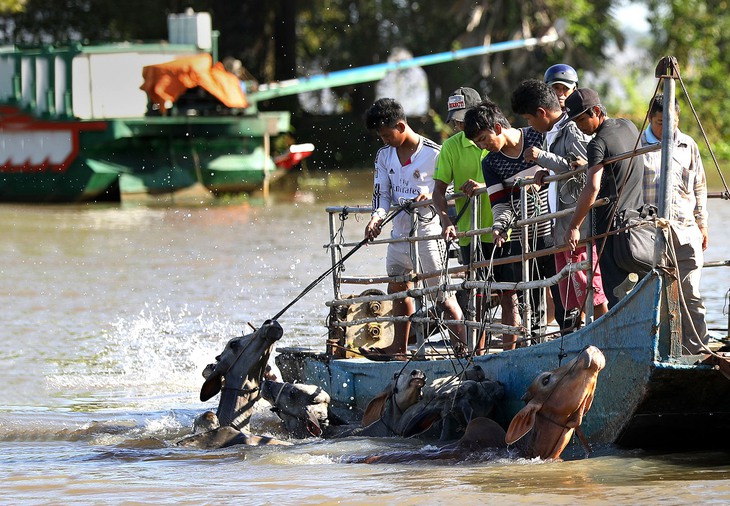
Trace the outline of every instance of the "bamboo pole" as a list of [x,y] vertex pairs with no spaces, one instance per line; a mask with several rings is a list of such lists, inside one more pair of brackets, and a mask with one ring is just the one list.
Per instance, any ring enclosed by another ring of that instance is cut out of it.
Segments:
[[478,281],[465,281],[460,283],[421,288],[415,288],[390,294],[372,295],[332,300],[325,303],[327,307],[338,306],[348,306],[364,302],[393,300],[408,297],[420,297],[434,293],[463,289],[480,288],[496,290],[523,290],[548,287],[578,270],[587,270],[590,264],[586,261],[566,265],[559,273],[549,278],[525,282],[500,282]]
[[[404,322],[408,321],[420,323],[434,323],[435,319],[426,317],[391,316],[387,317],[371,317],[350,321],[343,321],[331,322],[331,325],[341,327],[352,327],[372,323]],[[490,324],[479,322],[459,320],[439,320],[439,323],[443,323],[448,325],[455,324],[461,324],[471,328],[482,328],[486,330],[491,330],[497,333],[507,333],[516,334],[524,331],[524,327],[504,325],[500,323],[494,323]]]

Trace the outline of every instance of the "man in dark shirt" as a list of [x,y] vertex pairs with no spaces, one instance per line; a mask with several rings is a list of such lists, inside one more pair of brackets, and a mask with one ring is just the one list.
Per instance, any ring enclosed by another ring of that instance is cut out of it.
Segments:
[[[587,146],[587,163],[590,168],[587,173],[587,183],[579,197],[574,214],[564,238],[565,242],[575,251],[581,238],[579,228],[597,198],[609,197],[611,204],[592,210],[593,234],[602,234],[615,229],[612,216],[626,209],[637,209],[643,205],[642,185],[644,168],[642,155],[605,165],[600,165],[607,158],[633,150],[639,137],[638,129],[631,121],[621,118],[616,119],[608,117],[597,93],[592,89],[580,88],[566,99],[566,113],[584,134],[595,136]],[[602,273],[604,290],[608,299],[609,309],[619,301],[613,290],[624,281],[629,273],[616,264],[614,250],[614,235],[596,241],[598,252],[605,242],[599,262]]]

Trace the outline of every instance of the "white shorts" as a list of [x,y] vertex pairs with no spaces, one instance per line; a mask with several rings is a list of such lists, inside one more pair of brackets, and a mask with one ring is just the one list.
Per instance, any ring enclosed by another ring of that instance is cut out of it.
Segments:
[[[415,271],[411,257],[411,247],[416,248],[419,265],[418,273],[442,271],[447,264],[447,254],[445,242],[441,240],[432,241],[421,241],[414,243],[392,243],[388,245],[386,260],[386,271],[389,276],[396,276],[408,274]],[[424,284],[429,287],[437,286],[444,282],[449,283],[449,277],[438,276],[425,279]],[[443,301],[446,297],[443,293],[439,293],[438,300]]]

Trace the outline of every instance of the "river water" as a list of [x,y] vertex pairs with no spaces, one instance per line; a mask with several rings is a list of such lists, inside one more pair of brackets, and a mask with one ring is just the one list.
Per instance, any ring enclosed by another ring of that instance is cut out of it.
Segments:
[[[275,194],[273,205],[256,201],[237,205],[160,207],[138,204],[59,206],[0,205],[0,281],[1,328],[0,351],[0,503],[13,504],[225,503],[242,500],[255,504],[451,504],[455,503],[622,504],[727,504],[730,500],[730,455],[722,452],[651,454],[636,450],[599,447],[591,458],[552,463],[503,458],[455,463],[419,463],[373,466],[342,463],[345,457],[419,446],[415,441],[375,440],[307,441],[291,447],[244,448],[204,451],[178,448],[173,443],[189,433],[193,417],[205,409],[215,409],[217,397],[206,403],[198,401],[202,369],[222,350],[224,342],[245,330],[247,321],[257,326],[280,309],[329,266],[329,254],[321,247],[329,240],[325,205],[369,202],[370,175],[356,174],[348,186]],[[331,282],[328,278],[279,319],[286,332],[280,344],[324,347],[326,309],[323,302],[331,297]],[[722,305],[730,280],[726,268],[707,271],[702,282],[712,327],[727,327]],[[715,201],[711,203],[711,248],[707,260],[725,259],[730,248],[730,237],[722,231],[730,219],[730,205]],[[347,274],[382,271],[384,252],[366,247],[351,259]],[[252,421],[253,432],[284,437],[277,420],[262,402]],[[359,239],[366,223],[350,215],[351,240]],[[698,427],[698,434],[676,437],[713,437]]]

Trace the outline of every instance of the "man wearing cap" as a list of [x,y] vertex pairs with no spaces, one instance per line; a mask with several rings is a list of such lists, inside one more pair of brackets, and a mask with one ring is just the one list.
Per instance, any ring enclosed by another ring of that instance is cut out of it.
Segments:
[[[457,214],[459,217],[456,228],[448,215],[445,194],[448,187],[453,181],[455,188],[472,198],[476,189],[484,187],[484,180],[480,162],[487,153],[464,135],[463,128],[463,120],[467,109],[478,104],[481,100],[479,93],[472,88],[460,87],[449,96],[447,121],[456,133],[444,142],[438,158],[434,175],[435,186],[433,196],[434,204],[440,217],[444,238],[447,242],[456,238],[456,231],[463,232],[476,228],[488,228],[492,226],[491,206],[487,194],[479,198],[478,222],[472,225],[471,214],[468,208],[469,200],[462,198],[456,199]],[[459,241],[462,261],[465,265],[469,265],[471,258],[471,237],[461,237]],[[492,237],[489,233],[480,236],[483,256],[488,258],[491,253]],[[478,293],[476,308],[478,321],[481,314],[481,304],[482,296]],[[483,336],[477,344],[477,354],[483,354]]]
[[[637,128],[630,120],[622,118],[609,118],[596,91],[588,88],[579,88],[566,99],[566,110],[569,120],[573,121],[584,134],[594,136],[587,146],[587,163],[590,168],[587,172],[586,185],[579,196],[574,213],[564,237],[565,243],[575,250],[581,238],[580,226],[588,214],[592,213],[592,235],[602,234],[614,229],[613,216],[626,209],[637,209],[643,205],[642,185],[644,174],[643,158],[639,156],[622,160],[603,166],[602,162],[607,158],[634,150],[639,136]],[[609,308],[614,306],[619,300],[614,291],[630,273],[619,267],[615,259],[613,234],[603,238],[598,239],[596,245],[600,255],[599,262],[601,270],[604,291],[608,299]],[[596,198],[610,198],[610,204],[590,210]]]

